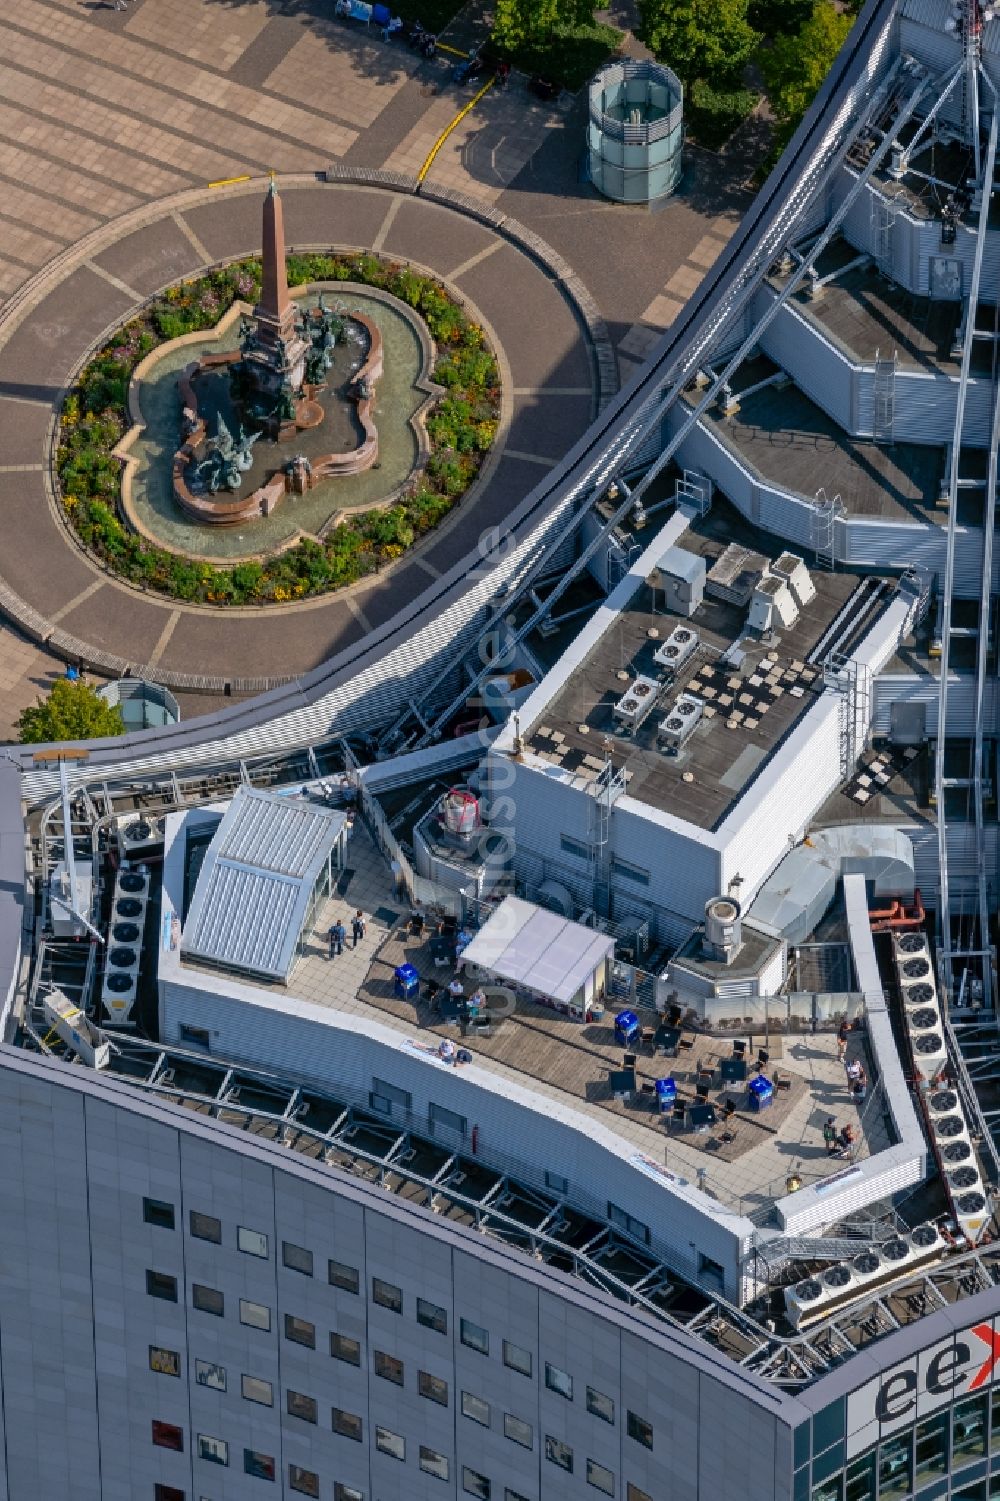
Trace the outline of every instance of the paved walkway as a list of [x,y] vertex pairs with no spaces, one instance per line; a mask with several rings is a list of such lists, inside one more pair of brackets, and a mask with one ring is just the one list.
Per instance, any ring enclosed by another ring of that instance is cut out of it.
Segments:
[[[414,171],[439,133],[471,96],[450,82],[451,60],[424,61],[399,45],[332,18],[327,0],[135,0],[121,13],[97,0],[19,0],[0,20],[0,333],[40,270],[72,256],[82,240],[105,225],[146,210],[159,224],[94,254],[92,267],[78,266],[44,304],[33,336],[14,331],[0,373],[1,491],[9,515],[0,577],[59,612],[62,631],[96,631],[95,645],[128,642],[138,664],[162,645],[160,661],[216,661],[230,677],[289,676],[319,661],[365,629],[342,601],[274,629],[272,650],[247,649],[241,621],[190,625],[170,608],[95,582],[89,563],[57,541],[54,523],[45,521],[40,470],[50,408],[85,347],[140,296],[196,269],[205,257],[255,248],[258,236],[249,216],[223,202],[177,218],[155,212],[157,201],[224,179],[267,172],[320,174],[328,165]],[[516,79],[505,94],[492,90],[453,133],[435,161],[430,184],[462,192],[524,223],[564,257],[596,301],[627,376],[682,299],[677,274],[702,269],[749,199],[718,159],[694,159],[681,193],[656,214],[601,202],[580,176],[586,112],[582,98],[541,106]],[[540,464],[564,453],[586,421],[586,397],[535,394],[546,388],[581,390],[592,381],[581,365],[579,328],[569,331],[566,306],[543,275],[526,299],[509,279],[519,254],[507,248],[475,261],[489,241],[472,223],[424,234],[409,203],[384,248],[449,273],[479,306],[494,287],[507,290],[506,305],[490,313],[512,364],[516,425],[507,448],[530,459],[506,459],[481,520],[498,521],[545,473]],[[356,197],[325,200],[324,212],[293,210],[293,236],[321,243],[370,243],[384,220]],[[442,532],[421,562],[409,561],[389,589],[376,581],[361,607],[372,623],[460,556],[460,532]],[[27,516],[37,519],[42,535],[20,535]],[[27,665],[18,683],[23,692],[35,667]]]

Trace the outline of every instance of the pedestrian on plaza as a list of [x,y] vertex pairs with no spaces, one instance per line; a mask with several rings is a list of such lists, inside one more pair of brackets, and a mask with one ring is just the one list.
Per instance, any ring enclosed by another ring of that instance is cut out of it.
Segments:
[[850,1028],[846,1018],[840,1022],[837,1035],[838,1058],[842,1063],[845,1057]]
[[849,1155],[855,1139],[853,1127],[848,1123],[841,1131],[837,1138],[837,1145],[838,1147],[837,1156],[842,1158]]
[[327,958],[331,959],[335,956],[342,954],[344,942],[346,935],[346,930],[338,918],[331,926],[328,933],[329,943],[329,954]]
[[827,1151],[828,1156],[832,1156],[836,1150],[837,1142],[836,1120],[832,1117],[828,1118],[823,1127],[823,1138]]
[[364,938],[365,932],[365,920],[361,909],[358,908],[352,920],[352,947],[356,948],[359,940]]

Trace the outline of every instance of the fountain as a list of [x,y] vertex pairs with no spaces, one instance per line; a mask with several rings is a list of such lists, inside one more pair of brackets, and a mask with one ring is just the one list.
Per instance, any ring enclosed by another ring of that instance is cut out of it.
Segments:
[[[238,525],[270,514],[290,494],[302,494],[330,477],[360,474],[378,462],[379,442],[374,418],[375,386],[384,369],[381,331],[371,317],[330,307],[321,293],[317,306],[302,310],[288,293],[282,206],[273,177],[263,207],[261,295],[250,316],[241,316],[239,350],[205,355],[181,371],[177,383],[182,405],[180,444],[173,458],[173,497],[180,509],[195,521],[212,526]],[[253,452],[260,439],[291,447],[303,432],[344,436],[343,401],[354,409],[346,436],[355,438],[354,446],[339,452],[292,452],[277,465],[269,464],[250,493],[242,493],[247,476],[260,467]],[[348,382],[344,399],[328,388],[338,343],[344,339],[349,324],[366,345],[365,355]],[[207,418],[214,414],[214,431],[209,434]]]

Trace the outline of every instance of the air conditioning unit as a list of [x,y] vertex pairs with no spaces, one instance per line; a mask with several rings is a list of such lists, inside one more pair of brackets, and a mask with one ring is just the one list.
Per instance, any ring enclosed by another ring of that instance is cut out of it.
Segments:
[[943,1253],[948,1246],[933,1224],[918,1225],[908,1236],[899,1235],[879,1245],[865,1248],[848,1262],[837,1263],[820,1273],[784,1290],[786,1311],[791,1323],[797,1328],[817,1318],[827,1316],[871,1287],[895,1280],[910,1267]]
[[164,820],[138,814],[127,816],[119,820],[117,831],[118,843],[123,860],[147,858],[154,854],[162,853],[164,841]]
[[816,597],[816,590],[804,561],[800,556],[784,551],[771,566],[771,572],[786,582],[795,601],[801,610]]
[[933,965],[929,954],[897,955],[897,972],[900,985],[904,987],[918,983],[934,983]]
[[120,1025],[129,1024],[136,997],[144,927],[150,882],[148,870],[121,866],[117,876],[111,906],[111,917],[101,994],[101,1002],[110,1021]]
[[613,707],[613,717],[622,727],[630,731],[636,730],[644,721],[655,705],[660,692],[660,685],[654,678],[639,674],[630,685],[619,701]]
[[925,1079],[934,1079],[947,1063],[948,1057],[943,1035],[940,1031],[929,1031],[912,1036],[911,1040],[915,1066]]
[[698,648],[700,638],[698,632],[689,626],[678,626],[673,630],[668,638],[659,646],[654,654],[654,660],[663,671],[667,681],[672,681]]
[[894,947],[897,960],[920,955],[930,958],[930,949],[926,935],[920,931],[911,931],[894,935]]
[[679,696],[673,705],[667,718],[661,721],[657,730],[657,744],[660,749],[671,754],[676,754],[690,737],[703,715],[704,701],[691,694],[684,693]]
[[128,1025],[137,996],[138,976],[138,966],[131,970],[117,969],[107,970],[102,981],[101,1002],[108,1020],[116,1025]]
[[936,988],[933,984],[924,982],[917,982],[903,988],[902,997],[904,1008],[908,1011],[912,1009],[918,1009],[937,1004],[937,997]]
[[788,629],[794,626],[799,616],[799,608],[785,580],[769,572],[757,584],[751,597],[747,621],[748,628],[761,634],[772,631],[780,626]]

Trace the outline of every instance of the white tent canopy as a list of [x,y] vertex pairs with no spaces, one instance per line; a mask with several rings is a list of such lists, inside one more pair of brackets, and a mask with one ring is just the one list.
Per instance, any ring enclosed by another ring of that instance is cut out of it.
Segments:
[[614,939],[516,897],[507,897],[463,952],[461,959],[498,977],[559,1002],[568,1003],[585,988],[613,951]]

